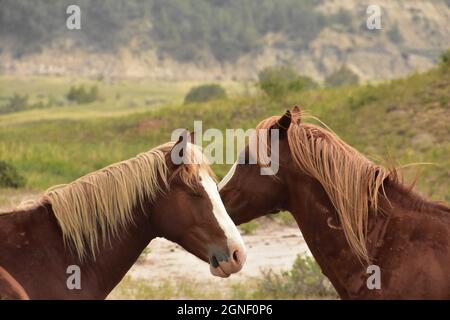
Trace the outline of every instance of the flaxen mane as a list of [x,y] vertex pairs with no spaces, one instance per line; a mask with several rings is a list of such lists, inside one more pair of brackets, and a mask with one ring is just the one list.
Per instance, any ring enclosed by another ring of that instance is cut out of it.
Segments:
[[[343,231],[350,246],[358,257],[365,261],[369,261],[366,245],[366,240],[369,210],[378,211],[378,196],[384,180],[389,176],[395,177],[395,173],[373,163],[343,141],[335,134],[320,127],[310,124],[299,124],[293,120],[288,130],[288,140],[292,155],[298,166],[307,174],[318,180],[324,188],[339,216]],[[258,124],[257,129],[270,129],[278,121],[280,117],[271,117]]]
[[[153,201],[160,194],[165,192],[169,185],[168,169],[164,155],[169,152],[174,144],[170,142],[128,160],[117,163],[82,177],[71,183],[50,188],[38,202],[51,204],[53,212],[62,230],[65,243],[73,246],[81,260],[88,250],[94,257],[100,241],[105,242],[112,236],[118,236],[120,231],[125,229],[133,220],[133,210],[134,206],[140,206],[144,209],[144,201],[148,200]],[[186,152],[189,164],[182,164],[177,171],[184,183],[191,186],[197,181],[199,169],[205,169],[211,174],[211,170],[200,149],[196,145],[188,144]]]

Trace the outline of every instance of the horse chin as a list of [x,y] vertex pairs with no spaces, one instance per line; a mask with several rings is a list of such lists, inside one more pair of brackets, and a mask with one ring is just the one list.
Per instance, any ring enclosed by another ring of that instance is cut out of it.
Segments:
[[215,268],[210,265],[210,271],[212,275],[223,278],[227,278],[231,275],[223,271],[223,269],[219,266]]

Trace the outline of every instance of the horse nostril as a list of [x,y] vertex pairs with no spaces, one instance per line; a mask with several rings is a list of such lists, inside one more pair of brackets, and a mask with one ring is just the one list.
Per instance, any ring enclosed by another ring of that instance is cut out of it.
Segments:
[[232,257],[233,261],[239,264],[240,263],[240,259],[239,250],[235,250],[232,255]]
[[211,264],[213,268],[215,268],[219,267],[219,263],[217,257],[214,255],[213,255],[210,260],[210,264]]

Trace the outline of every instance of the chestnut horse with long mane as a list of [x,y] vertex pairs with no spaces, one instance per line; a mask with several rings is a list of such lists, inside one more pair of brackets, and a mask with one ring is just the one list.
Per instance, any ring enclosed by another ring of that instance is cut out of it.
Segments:
[[[312,254],[341,297],[345,299],[450,299],[450,207],[443,203],[426,200],[400,182],[396,170],[389,170],[370,161],[331,132],[318,126],[301,122],[301,112],[297,107],[282,116],[265,119],[258,126],[255,140],[260,148],[269,148],[266,132],[262,137],[263,130],[278,130],[279,169],[276,175],[260,175],[261,166],[268,166],[267,160],[247,146],[240,156],[246,160],[235,163],[230,171],[219,184],[220,193],[226,208],[235,223],[240,224],[269,213],[274,213],[284,210],[292,213]],[[378,269],[369,265],[379,266],[380,288],[371,276]]]
[[[225,277],[240,270],[245,260],[245,250],[240,234],[228,215],[221,201],[213,175],[200,149],[188,141],[188,135],[183,135],[177,143],[167,143],[135,157],[87,175],[65,186],[58,186],[46,192],[38,202],[0,215],[0,299],[103,299],[120,281],[152,239],[156,237],[164,237],[177,243],[201,259],[210,263],[211,272],[217,276]],[[187,160],[176,165],[171,155],[174,151]],[[78,268],[79,274],[78,284],[71,275]]]

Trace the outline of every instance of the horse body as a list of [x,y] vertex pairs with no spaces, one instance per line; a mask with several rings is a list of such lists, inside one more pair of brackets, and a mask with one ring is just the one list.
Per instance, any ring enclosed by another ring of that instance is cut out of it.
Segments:
[[[401,184],[394,173],[373,164],[356,151],[329,132],[314,126],[300,124],[299,111],[294,109],[295,113],[287,112],[283,117],[275,117],[264,120],[257,129],[279,130],[279,170],[275,176],[265,176],[260,174],[261,161],[236,164],[219,185],[220,193],[228,212],[237,225],[266,214],[285,210],[292,213],[312,254],[341,297],[345,299],[450,299],[450,276],[447,271],[450,264],[450,209],[447,205],[426,200]],[[380,267],[381,288],[369,288],[367,283],[371,274],[366,268],[371,265]],[[241,155],[246,159],[258,158],[247,146]]]
[[339,224],[338,216],[326,193],[318,182],[304,177],[298,180],[292,175],[292,189],[288,187],[291,200],[295,199],[284,208],[292,213],[312,254],[341,297],[347,299],[450,299],[450,275],[447,271],[450,260],[448,247],[450,219],[450,215],[437,206],[424,211],[412,209],[399,200],[397,186],[387,187],[386,192],[389,203],[382,198],[380,212],[370,215],[369,219],[367,240],[370,264],[380,266],[381,289],[368,289],[367,280],[370,275],[367,271],[367,265],[356,258],[347,241]]
[[[225,210],[212,177],[212,172],[199,149],[187,141],[187,136],[182,136],[178,142],[165,144],[133,158],[82,177],[68,185],[56,187],[48,191],[36,202],[9,213],[0,214],[0,299],[104,299],[120,281],[152,239],[156,237],[162,237],[175,242],[210,265],[211,273],[216,276],[225,277],[240,270],[245,262],[245,247],[238,231]],[[183,162],[177,165],[173,160],[173,151],[182,156]]]
[[[386,230],[375,251],[375,258],[373,263],[382,266],[382,282],[381,289],[385,285],[386,290],[381,290],[380,298],[391,299],[450,299],[450,274],[447,269],[450,264],[450,208],[442,204],[436,203],[422,199],[418,195],[404,189],[404,187],[395,183],[391,185],[388,181],[386,185],[386,193],[389,203],[385,198],[382,209],[386,212]],[[418,199],[419,203],[415,203]]]
[[[31,299],[104,299],[111,290],[117,285],[139,256],[142,251],[156,234],[152,229],[149,219],[143,214],[136,214],[136,224],[130,227],[127,232],[119,238],[112,239],[110,243],[105,243],[100,246],[96,259],[88,258],[81,260],[73,250],[67,250],[62,240],[62,232],[49,204],[26,210],[0,216],[0,256],[1,265],[21,286]],[[80,266],[81,289],[68,289],[67,284],[68,277],[67,268],[72,265]]]

